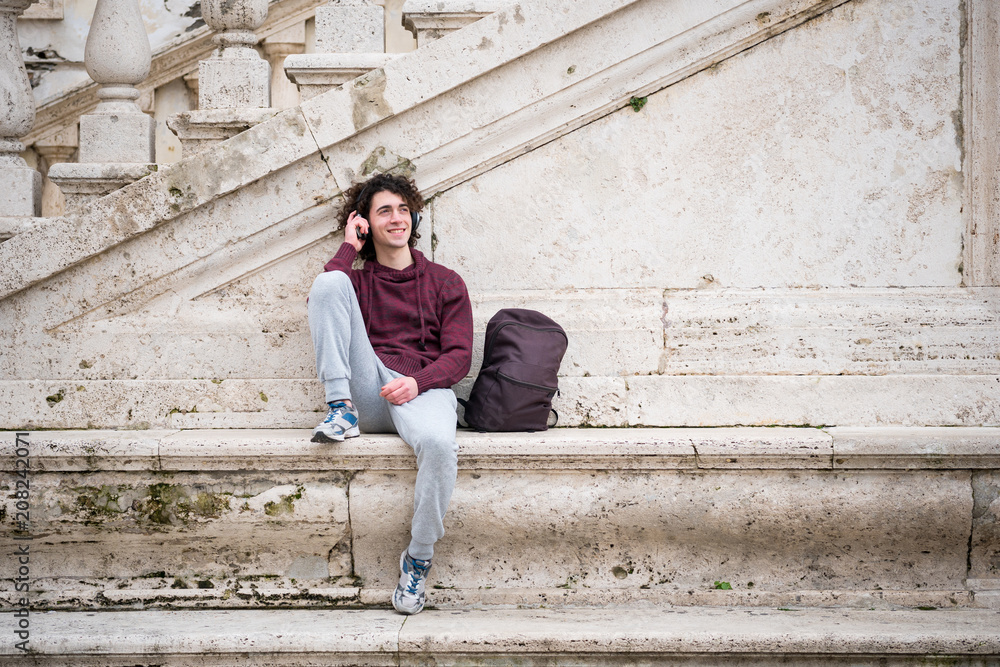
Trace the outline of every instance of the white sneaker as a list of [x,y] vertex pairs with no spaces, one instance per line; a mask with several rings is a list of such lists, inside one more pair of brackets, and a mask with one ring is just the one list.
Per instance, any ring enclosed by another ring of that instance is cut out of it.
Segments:
[[350,407],[343,401],[329,404],[329,411],[324,421],[312,431],[312,442],[341,442],[347,438],[358,437],[360,433],[358,422],[359,417],[357,410],[352,406]]
[[393,595],[393,606],[397,612],[408,615],[416,614],[423,610],[425,600],[425,586],[427,575],[431,567],[431,560],[423,560],[412,558],[405,549],[400,558],[400,579]]

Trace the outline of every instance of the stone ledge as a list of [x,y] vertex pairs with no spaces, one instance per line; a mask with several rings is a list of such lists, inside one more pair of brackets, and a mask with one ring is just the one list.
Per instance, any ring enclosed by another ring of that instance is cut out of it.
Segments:
[[119,605],[136,603],[149,604],[163,603],[184,605],[192,600],[202,601],[208,606],[217,607],[232,599],[235,607],[243,600],[258,599],[274,603],[282,601],[304,601],[309,600],[320,606],[327,606],[337,602],[358,600],[361,590],[357,587],[350,588],[340,587],[311,587],[303,589],[274,587],[268,588],[244,586],[234,594],[226,597],[226,591],[215,589],[143,589],[135,588],[101,590],[101,597],[108,602]]
[[[771,425],[793,428],[809,425],[876,427],[1000,427],[1000,401],[994,399],[1000,387],[1000,375],[969,375],[809,376],[803,375],[671,376],[665,375],[560,377],[560,395],[553,400],[562,427],[659,428],[713,428],[736,425],[749,428]],[[209,371],[202,380],[0,380],[0,404],[10,407],[0,415],[0,430],[30,430],[80,428],[109,429],[127,427],[142,429],[230,429],[235,423],[242,429],[312,429],[324,415],[322,386],[314,379],[227,379],[217,384]],[[472,378],[466,378],[455,389],[463,397],[471,390]]]
[[[775,428],[755,427],[706,428],[557,429],[536,433],[495,433],[459,432],[459,467],[466,470],[553,469],[557,470],[838,469],[966,470],[1000,468],[1000,427]],[[226,430],[74,431],[36,431],[28,434],[32,471],[73,471],[346,470],[411,470],[416,466],[412,452],[397,435],[367,435],[336,445],[310,443],[307,429]],[[6,471],[14,469],[15,433],[7,432],[0,442],[0,463]]]
[[[566,588],[487,588],[461,589],[431,585],[428,600],[428,609],[529,609],[667,605],[683,607],[750,607],[757,608],[795,606],[814,608],[846,608],[862,610],[939,609],[967,608],[1000,610],[1000,591],[980,590],[982,586],[997,586],[994,580],[970,581],[971,590],[916,590],[848,589],[780,591],[699,589],[677,590],[650,589]],[[389,608],[393,590],[386,588],[336,587],[324,582],[301,582],[285,578],[269,579],[266,587],[260,587],[260,582],[244,581],[234,587],[219,579],[215,588],[176,589],[170,586],[174,578],[133,580],[84,579],[78,577],[35,580],[32,595],[32,609],[70,611],[86,610],[173,609],[325,608]],[[0,602],[7,608],[15,608],[21,594],[10,588],[0,591]]]
[[308,54],[292,54],[285,59],[284,66],[285,73],[291,81],[299,86],[304,95],[304,99],[308,99],[363,75],[372,70],[382,67],[399,55],[392,53],[310,53]]
[[[537,661],[549,664],[641,656],[682,659],[764,656],[768,658],[820,656],[847,660],[872,657],[961,656],[991,661],[1000,656],[1000,612],[979,610],[888,611],[794,608],[776,609],[661,607],[558,610],[427,611],[410,619],[384,610],[270,610],[105,612],[94,613],[54,612],[31,615],[31,646],[35,664],[126,664],[126,658],[155,657],[160,665],[188,665],[196,655],[199,665],[230,664],[239,655],[241,665],[257,656],[272,665],[304,664],[323,659],[324,664],[404,664],[435,657],[436,664],[521,657],[527,665]],[[2,643],[0,663],[9,664],[22,659],[12,642]],[[14,615],[3,615],[6,634],[13,636]]]
[[918,429],[885,427],[861,428],[840,427],[827,429],[834,439],[834,469],[947,469],[953,459],[960,459],[965,467],[974,469],[997,468],[1000,461],[1000,429],[968,427],[926,427]]

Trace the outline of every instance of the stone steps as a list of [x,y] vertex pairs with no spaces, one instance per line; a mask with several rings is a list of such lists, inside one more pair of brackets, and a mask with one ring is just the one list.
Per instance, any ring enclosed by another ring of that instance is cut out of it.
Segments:
[[[562,426],[653,427],[822,424],[975,426],[1000,424],[1000,402],[983,398],[1000,393],[1000,305],[1000,288],[689,290],[614,288],[596,290],[562,288],[472,294],[475,330],[472,369],[479,370],[487,322],[502,307],[530,308],[548,314],[566,329],[569,342],[554,403]],[[304,311],[305,293],[296,306],[273,310],[268,304],[283,299],[255,297],[254,306],[266,315],[226,314],[226,298],[215,294],[171,306],[170,323],[146,335],[147,319],[108,318],[95,312],[70,325],[61,321],[54,304],[37,302],[27,310],[49,314],[45,328],[69,327],[77,332],[46,353],[45,379],[38,379],[37,361],[29,353],[3,359],[0,365],[0,404],[10,405],[0,416],[0,427],[8,429],[93,428],[199,429],[242,428],[312,428],[325,408]],[[457,394],[467,398],[475,373],[458,383]],[[314,275],[306,271],[299,286],[304,290]],[[313,265],[320,266],[328,257],[318,250]],[[199,284],[188,296],[213,289]],[[268,252],[292,251],[289,245]],[[282,280],[276,273],[262,280]]]
[[[656,606],[573,609],[430,610],[411,618],[383,610],[252,610],[232,611],[54,612],[30,614],[28,631],[32,665],[95,666],[337,665],[486,664],[558,665],[625,664],[765,664],[996,665],[1000,657],[1000,610],[881,611],[790,607],[779,609]],[[26,664],[11,640],[0,643],[0,664]],[[13,636],[16,619],[10,614],[3,614],[4,635]]]
[[[430,583],[431,604],[456,609],[480,606],[596,606],[627,603],[726,606],[732,605],[878,608],[911,607],[1000,608],[1000,428],[715,428],[711,429],[558,429],[532,434],[460,433],[459,479]],[[412,451],[396,436],[364,436],[333,447],[308,442],[308,431],[44,431],[27,434],[31,522],[31,554],[32,601],[37,609],[94,609],[385,606],[396,576],[396,560],[407,539],[414,466]],[[4,474],[5,537],[14,536],[16,474]],[[14,434],[7,433],[0,448],[3,471],[16,470]],[[6,578],[0,598],[12,605],[19,600],[12,578]]]

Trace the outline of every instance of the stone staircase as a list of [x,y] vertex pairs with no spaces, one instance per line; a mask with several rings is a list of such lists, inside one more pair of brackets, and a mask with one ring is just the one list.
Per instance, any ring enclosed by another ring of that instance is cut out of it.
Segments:
[[[741,659],[859,664],[885,659],[906,664],[948,657],[960,664],[994,664],[1000,657],[1000,475],[1000,428],[711,428],[707,429],[556,429],[536,434],[460,434],[459,480],[430,582],[428,611],[411,620],[387,611],[399,551],[405,546],[414,471],[412,452],[395,436],[364,436],[336,447],[309,443],[306,431],[40,431],[21,438],[30,453],[31,529],[31,550],[31,645],[40,664],[304,664],[504,663],[573,664],[644,661],[737,662]],[[12,433],[2,442],[3,470],[13,470],[17,454]],[[16,511],[11,475],[6,475],[6,516]],[[17,610],[20,595],[8,580],[3,603]],[[2,659],[21,659],[9,644]]]
[[[26,617],[13,555],[2,578],[3,632],[15,640],[0,645],[0,664],[109,665],[543,664],[1000,664],[1000,288],[961,258],[983,253],[984,227],[966,235],[953,116],[960,62],[959,46],[960,3],[820,0],[677,3],[595,0],[566,7],[555,0],[513,4],[438,39],[449,3],[424,3],[422,48],[95,202],[80,216],[43,221],[0,245],[0,322],[0,406],[4,540],[30,552]],[[388,169],[413,174],[430,201],[422,250],[463,274],[472,293],[478,338],[497,307],[529,307],[551,314],[571,334],[557,402],[563,428],[533,434],[460,433],[459,480],[432,572],[428,610],[405,619],[388,610],[398,555],[406,540],[415,461],[396,436],[364,436],[334,448],[307,441],[322,403],[305,322],[305,288],[339,243],[328,222],[341,190],[365,173]],[[894,91],[893,107],[867,102],[879,90]],[[17,532],[19,503],[30,506],[28,532]],[[875,160],[891,142],[896,162]]]
[[996,612],[969,610],[940,612],[825,609],[672,608],[654,607],[645,609],[495,610],[426,611],[410,619],[382,610],[264,610],[252,611],[54,612],[32,616],[33,627],[41,638],[32,644],[38,652],[28,657],[0,654],[0,663],[91,667],[276,665],[609,665],[685,664],[694,665],[792,664],[797,665],[996,665]]

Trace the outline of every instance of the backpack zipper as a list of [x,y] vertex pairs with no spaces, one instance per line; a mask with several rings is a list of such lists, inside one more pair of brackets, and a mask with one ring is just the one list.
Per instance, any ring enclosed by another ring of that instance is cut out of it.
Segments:
[[534,331],[545,332],[554,332],[559,333],[568,341],[568,337],[563,330],[551,327],[537,327],[513,321],[508,321],[499,325],[494,331],[486,345],[484,352],[484,357],[488,357],[492,350],[492,347],[499,332],[505,327],[509,325],[517,325]]
[[558,392],[558,388],[549,387],[544,385],[540,385],[517,379],[507,375],[499,371],[496,372],[498,377],[503,379],[513,384],[535,389],[542,390],[554,395]]

